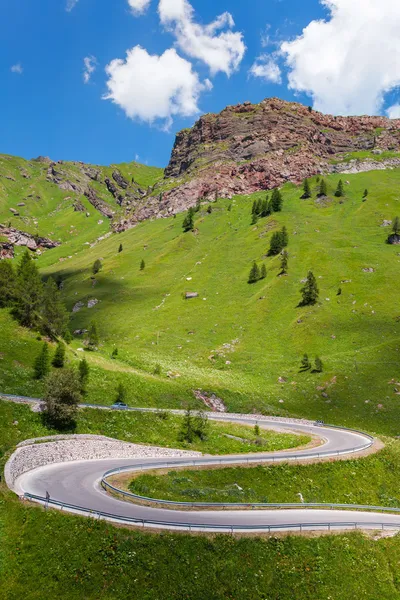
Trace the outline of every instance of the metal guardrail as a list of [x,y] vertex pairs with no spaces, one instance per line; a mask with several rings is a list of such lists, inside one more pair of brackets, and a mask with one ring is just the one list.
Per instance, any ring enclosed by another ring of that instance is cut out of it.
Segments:
[[149,520],[127,517],[90,509],[57,501],[28,493],[24,493],[24,498],[28,500],[40,503],[47,507],[53,506],[62,510],[64,509],[81,514],[85,514],[89,517],[114,521],[126,524],[131,524],[140,525],[144,528],[146,527],[163,528],[188,531],[219,532],[226,532],[230,533],[239,532],[261,531],[271,533],[275,531],[312,531],[319,530],[328,531],[348,529],[357,530],[363,530],[367,529],[378,530],[387,530],[400,529],[400,523],[368,522],[351,521],[335,522],[287,523],[268,525],[237,525],[182,523],[177,523],[165,521]]

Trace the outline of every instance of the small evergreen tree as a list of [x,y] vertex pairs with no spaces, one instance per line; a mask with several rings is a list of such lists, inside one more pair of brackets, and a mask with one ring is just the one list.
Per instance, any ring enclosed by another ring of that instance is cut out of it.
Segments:
[[228,212],[231,212],[232,208],[232,204],[229,204],[228,207]]
[[44,294],[41,312],[43,317],[41,330],[52,338],[58,337],[65,332],[69,318],[66,308],[62,300],[61,294],[57,285],[53,278],[49,277],[44,286]]
[[274,256],[278,255],[282,251],[285,246],[285,240],[281,231],[277,232],[274,232],[271,238],[269,252],[268,250],[268,255],[270,256]]
[[251,284],[256,282],[260,279],[261,273],[260,275],[260,270],[256,262],[254,261],[252,268],[251,268],[248,280],[248,284],[249,282]]
[[287,230],[285,226],[284,225],[281,231],[282,241],[283,247],[285,247],[287,246],[289,242],[289,238]]
[[122,242],[119,246],[118,253],[121,253],[123,251],[123,247]]
[[264,217],[268,217],[271,213],[271,207],[270,202],[268,194],[262,204],[262,209],[261,216]]
[[363,195],[364,200],[366,197],[367,199],[368,193],[368,189],[365,189]]
[[102,269],[102,264],[100,260],[98,258],[94,263],[92,269],[93,274],[97,275],[96,274]]
[[50,425],[60,430],[75,428],[78,406],[82,399],[80,390],[81,386],[78,374],[74,369],[60,369],[47,377],[44,397],[45,407],[45,415]]
[[300,306],[314,305],[317,301],[319,296],[319,290],[317,284],[316,278],[311,271],[309,271],[306,282],[301,290],[302,296],[302,300]]
[[321,373],[323,370],[323,365],[322,361],[319,356],[316,356],[315,361],[315,365],[314,372]]
[[338,185],[335,192],[335,196],[338,197],[342,197],[345,195],[343,181],[340,179],[338,183]]
[[91,321],[88,332],[87,337],[88,348],[94,352],[97,348],[99,343],[99,339],[97,325],[95,321]]
[[253,225],[257,224],[258,220],[258,216],[255,212],[254,214],[253,212],[252,217],[251,225]]
[[260,277],[261,279],[265,279],[267,276],[267,270],[265,265],[263,262],[261,269]]
[[282,210],[283,199],[280,190],[277,188],[275,188],[272,193],[271,201],[272,207],[273,212],[281,212]]
[[288,269],[288,252],[284,250],[282,253],[281,258],[281,274],[286,274]]
[[114,348],[112,352],[112,356],[111,354],[112,359],[116,359],[118,355],[118,348]]
[[256,214],[259,216],[261,216],[263,204],[262,198],[257,201],[256,210]]
[[90,370],[89,365],[86,359],[84,358],[79,364],[79,372],[80,388],[82,393],[86,393],[86,389],[89,379]]
[[65,346],[63,342],[59,341],[56,348],[54,356],[52,361],[52,365],[56,368],[62,368],[64,367],[65,357]]
[[12,264],[10,260],[0,260],[0,308],[10,306],[15,297],[16,291],[16,275]]
[[260,428],[257,422],[254,427],[254,433],[256,437],[259,437],[260,435]]
[[255,199],[253,202],[252,209],[252,210],[251,214],[254,215],[256,214],[257,208],[257,203]]
[[145,268],[145,262],[142,258],[140,265],[140,269],[142,272]]
[[311,369],[311,363],[307,354],[304,354],[303,358],[301,362],[300,371],[303,372]]
[[325,180],[322,178],[321,178],[319,186],[318,196],[321,197],[327,196],[328,192],[327,184]]
[[118,403],[125,403],[127,395],[126,389],[124,385],[120,382],[117,387],[116,392],[115,402]]
[[210,214],[212,213],[212,207],[210,204],[207,208],[207,213]]
[[50,367],[49,348],[47,343],[45,342],[42,347],[42,349],[40,353],[37,357],[34,364],[34,375],[35,379],[40,380],[44,379],[48,375],[50,371]]
[[193,420],[192,411],[190,407],[188,407],[185,412],[182,422],[181,427],[178,434],[178,440],[182,442],[192,443],[195,437]]
[[209,428],[209,424],[207,414],[202,410],[197,413],[192,422],[193,424],[193,431],[194,435],[200,439],[201,441],[205,441],[207,438]]
[[303,193],[302,198],[304,199],[308,199],[312,197],[310,184],[309,179],[306,178],[304,181],[303,186]]
[[392,230],[395,235],[399,235],[400,233],[400,217],[396,216],[393,220],[392,226]]
[[66,328],[63,334],[63,338],[66,343],[69,344],[72,342],[73,338],[73,337],[69,329],[67,328]]
[[195,213],[200,212],[201,208],[201,200],[199,197],[196,202],[196,205],[194,211],[197,212]]
[[184,232],[194,231],[194,210],[193,208],[189,208],[182,225],[183,227]]
[[32,328],[39,328],[42,322],[41,314],[43,303],[43,285],[37,268],[28,251],[26,250],[17,269],[17,276],[15,288],[15,299],[13,312],[21,325]]
[[154,375],[161,375],[161,365],[159,364],[157,364],[154,369]]

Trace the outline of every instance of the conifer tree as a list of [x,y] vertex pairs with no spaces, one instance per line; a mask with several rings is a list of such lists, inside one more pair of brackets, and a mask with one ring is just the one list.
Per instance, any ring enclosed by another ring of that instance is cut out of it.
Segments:
[[311,193],[311,189],[309,179],[306,178],[304,181],[303,186],[303,192],[302,199],[307,199],[311,198],[312,194]]
[[118,253],[121,253],[123,251],[123,247],[122,242],[119,246]]
[[10,305],[15,297],[16,289],[16,275],[12,264],[10,260],[0,260],[0,307],[3,308]]
[[195,213],[200,212],[201,208],[201,200],[199,197],[196,202],[196,205],[194,211],[197,212]]
[[268,255],[271,256],[275,256],[279,254],[283,249],[285,247],[284,242],[284,238],[281,230],[278,232],[274,232],[271,238],[269,252],[268,250]]
[[69,317],[61,296],[61,294],[53,278],[49,277],[44,286],[44,293],[41,313],[43,318],[42,325],[43,323],[42,329],[44,332],[52,337],[57,337],[63,334],[66,329]]
[[79,370],[80,388],[82,393],[86,393],[86,388],[89,378],[90,370],[89,365],[86,359],[85,358],[79,362]]
[[56,368],[62,368],[64,367],[65,359],[65,346],[60,340],[57,345],[55,353],[52,361],[52,365]]
[[258,220],[258,215],[255,213],[253,213],[252,216],[251,225],[253,225],[257,224]]
[[117,403],[125,403],[127,395],[126,389],[124,385],[120,382],[117,387],[115,401]]
[[336,188],[335,195],[337,197],[342,197],[345,195],[343,181],[340,179],[338,183],[337,190]]
[[365,189],[363,195],[364,200],[366,197],[367,199],[368,193],[368,189]]
[[69,344],[72,342],[73,338],[73,337],[69,329],[67,328],[66,328],[63,334],[63,338],[66,343]]
[[184,232],[194,231],[194,210],[193,208],[189,208],[182,225],[183,227]]
[[97,275],[96,274],[102,269],[102,264],[100,260],[98,258],[94,263],[92,269],[93,274]]
[[272,207],[273,212],[281,212],[282,210],[283,199],[280,190],[277,188],[275,188],[272,193],[271,201]]
[[259,216],[261,216],[263,203],[262,199],[260,199],[257,201],[256,208],[256,214]]
[[327,196],[328,191],[326,181],[322,178],[321,178],[319,186],[318,196],[320,197]]
[[252,207],[252,211],[251,213],[252,215],[256,214],[257,206],[257,201],[255,200],[254,199]]
[[260,279],[261,273],[260,275],[260,270],[256,262],[254,261],[252,268],[251,268],[248,280],[248,284],[249,282],[251,284],[256,282]]
[[200,410],[196,415],[193,420],[193,431],[194,435],[202,441],[206,441],[209,427],[208,416],[204,410]]
[[118,348],[114,348],[112,352],[112,356],[111,354],[112,359],[116,359],[118,355]]
[[90,322],[89,330],[87,336],[87,338],[88,348],[93,351],[97,349],[99,342],[99,338],[98,334],[97,325],[95,321]]
[[269,201],[268,196],[267,196],[262,203],[261,217],[267,217],[269,214]]
[[212,207],[210,204],[207,208],[207,213],[210,214],[212,213]]
[[301,362],[300,370],[301,372],[306,371],[311,369],[311,363],[307,354],[304,354],[303,358]]
[[47,343],[45,342],[42,347],[42,349],[40,353],[37,357],[34,364],[34,375],[35,379],[40,380],[44,379],[48,375],[50,371],[50,367],[49,348]]
[[181,427],[178,434],[178,440],[183,442],[192,443],[194,440],[195,435],[194,430],[194,425],[193,420],[192,411],[190,407],[188,407],[185,412],[185,414],[183,418]]
[[307,277],[306,283],[301,290],[302,296],[302,300],[300,306],[314,305],[317,301],[319,296],[319,291],[315,277],[311,271],[309,271]]
[[285,247],[288,245],[289,239],[288,233],[286,228],[284,225],[281,231],[282,243],[283,247]]
[[323,365],[322,361],[319,356],[316,356],[315,361],[315,365],[314,372],[321,373],[323,370]]
[[392,230],[395,235],[399,235],[400,233],[400,219],[397,215],[393,220],[392,226]]
[[34,328],[39,326],[41,322],[41,312],[43,300],[43,285],[37,268],[27,249],[23,255],[17,271],[17,277],[15,289],[15,307],[13,311],[20,324],[24,326]]
[[142,272],[145,268],[145,263],[144,259],[142,259],[140,265],[140,269]]
[[78,373],[72,369],[61,369],[52,373],[46,380],[46,387],[44,396],[44,400],[46,409],[45,415],[50,425],[60,430],[75,428],[78,406],[82,399],[80,389],[81,385]]
[[282,253],[281,258],[281,274],[286,274],[288,269],[288,252],[284,250]]
[[261,279],[265,279],[267,276],[267,270],[265,265],[263,262],[261,269],[260,277]]

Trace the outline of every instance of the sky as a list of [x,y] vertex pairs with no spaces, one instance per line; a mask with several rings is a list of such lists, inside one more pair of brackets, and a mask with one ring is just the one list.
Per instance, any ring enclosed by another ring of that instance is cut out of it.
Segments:
[[0,67],[3,91],[0,97],[0,152],[30,158],[45,154],[55,160],[77,160],[95,164],[105,164],[132,161],[163,167],[167,165],[177,130],[192,126],[201,114],[220,111],[226,106],[246,101],[257,102],[272,96],[302,103],[332,114],[382,114],[394,118],[400,117],[400,2],[396,0],[38,0],[0,0],[2,31],[0,38]]

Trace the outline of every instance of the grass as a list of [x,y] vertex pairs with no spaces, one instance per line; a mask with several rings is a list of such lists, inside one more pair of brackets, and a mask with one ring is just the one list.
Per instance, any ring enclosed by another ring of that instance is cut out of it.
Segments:
[[393,507],[400,508],[400,496],[398,484],[398,474],[400,470],[400,441],[388,440],[385,449],[374,455],[361,459],[306,465],[295,465],[286,464],[246,468],[240,467],[204,470],[184,470],[172,471],[164,475],[152,473],[140,475],[130,483],[129,489],[137,494],[165,500],[213,502],[290,503],[299,502],[300,492],[305,502],[351,504]]
[[[303,416],[366,429],[388,435],[399,435],[400,409],[398,398],[400,314],[396,286],[399,262],[398,249],[385,243],[389,229],[380,226],[400,212],[397,190],[400,183],[400,170],[348,175],[344,200],[333,197],[340,175],[328,176],[329,197],[322,203],[315,199],[300,201],[301,189],[289,184],[283,187],[284,211],[250,226],[251,205],[262,193],[215,202],[211,216],[206,211],[206,204],[196,216],[196,233],[182,234],[182,216],[145,222],[120,235],[114,235],[92,247],[81,246],[68,262],[59,263],[58,249],[44,254],[38,261],[43,273],[63,277],[65,299],[70,310],[78,300],[99,299],[94,309],[84,308],[72,316],[71,329],[87,328],[92,318],[98,322],[101,341],[100,352],[87,356],[93,369],[88,401],[111,402],[117,382],[126,382],[131,405],[180,407],[193,398],[193,390],[202,389],[217,394],[232,411],[260,411],[272,414]],[[34,387],[29,374],[39,343],[28,332],[24,337],[25,352],[19,359],[17,347],[11,361],[6,356],[0,367],[0,385],[5,384],[8,391],[29,392]],[[271,233],[286,224],[289,234],[289,276],[279,277],[279,257],[266,257]],[[320,288],[320,301],[316,306],[299,308],[301,281],[312,268]],[[323,374],[298,373],[303,352],[323,358]],[[2,347],[22,335],[3,309],[0,320],[7,325],[0,332]],[[267,264],[267,278],[252,286],[246,282],[253,260]],[[71,363],[81,358],[82,339],[76,336],[69,353]],[[102,258],[103,267],[93,288],[91,267],[95,259]],[[199,297],[191,302],[182,299],[185,291],[198,291]],[[13,359],[26,366],[17,376],[13,371]],[[113,347],[119,347],[118,361],[110,360]],[[361,202],[365,187],[370,191],[366,202]],[[138,269],[143,258],[147,266],[143,272]],[[153,375],[157,364],[161,367],[161,375]],[[125,250],[117,253],[120,242]],[[315,178],[311,185],[316,192]]]
[[[277,433],[272,431],[262,431],[260,445],[256,444],[256,438],[253,428],[240,425],[210,422],[208,437],[205,441],[197,440],[190,444],[178,440],[183,417],[161,413],[126,413],[122,411],[107,412],[93,409],[83,409],[78,412],[77,426],[73,433],[82,434],[98,434],[134,443],[142,443],[151,445],[199,451],[208,454],[228,454],[264,451],[272,451],[301,446],[310,442],[310,436]],[[40,414],[32,413],[28,406],[0,400],[0,457],[20,440],[56,434],[56,431],[47,429],[43,424]],[[241,439],[232,439],[227,436],[234,436]]]

